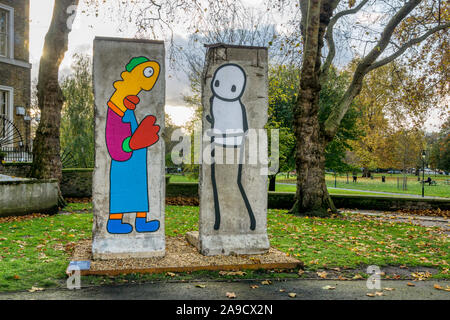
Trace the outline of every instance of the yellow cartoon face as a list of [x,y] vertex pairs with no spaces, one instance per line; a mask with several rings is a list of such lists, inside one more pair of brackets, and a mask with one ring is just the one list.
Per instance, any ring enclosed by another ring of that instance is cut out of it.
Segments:
[[122,77],[125,83],[125,87],[131,88],[133,92],[138,88],[141,90],[150,91],[155,84],[159,76],[160,71],[160,67],[158,63],[154,61],[149,61],[140,64],[135,67],[131,72],[123,72]]
[[127,71],[121,72],[121,80],[114,82],[114,87],[116,90],[113,94],[108,105],[112,104],[116,113],[122,116],[125,111],[127,110],[123,103],[124,98],[130,95],[138,95],[141,90],[150,91],[154,86],[160,74],[160,66],[158,62],[152,61],[145,57],[135,57],[126,66]]

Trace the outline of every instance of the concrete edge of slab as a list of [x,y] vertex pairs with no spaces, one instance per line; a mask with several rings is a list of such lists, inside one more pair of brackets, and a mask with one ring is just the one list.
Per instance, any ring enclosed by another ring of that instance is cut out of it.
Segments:
[[[264,263],[244,264],[222,265],[209,265],[189,267],[165,267],[159,268],[155,267],[151,268],[135,268],[116,270],[81,270],[79,274],[83,276],[88,275],[106,275],[111,276],[124,274],[139,273],[157,274],[158,273],[173,272],[210,271],[234,271],[238,270],[277,269],[289,269],[302,268],[304,263],[300,262],[285,263],[287,262],[279,263]],[[70,275],[71,271],[68,270],[65,272]]]
[[165,253],[165,238],[161,235],[152,236],[154,235],[140,238],[94,238],[92,245],[92,251],[94,259],[104,260],[113,259],[142,258],[164,257]]

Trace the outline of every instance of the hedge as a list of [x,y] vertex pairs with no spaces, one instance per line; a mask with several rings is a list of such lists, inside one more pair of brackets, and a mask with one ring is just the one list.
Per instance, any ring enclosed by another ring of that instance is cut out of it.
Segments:
[[[372,195],[340,195],[334,194],[330,196],[337,208],[344,208],[353,209],[351,208],[374,210],[383,210],[390,211],[402,209],[433,209],[450,210],[450,199],[436,199],[413,197],[374,196]],[[291,209],[294,203],[295,193],[285,192],[268,192],[268,208],[275,209]],[[169,183],[166,188],[166,197],[182,196],[191,197],[198,197],[198,183]]]
[[[340,195],[334,194],[330,196],[337,208],[353,208],[373,210],[384,210],[389,211],[403,209],[433,209],[450,210],[450,199],[433,199],[427,198],[398,196],[398,197],[379,195]],[[91,197],[92,169],[75,168],[73,169],[63,169],[63,181],[61,187],[64,196],[75,197]],[[185,182],[169,183],[169,176],[166,176],[166,197],[180,197],[199,198],[198,183],[194,182]],[[294,202],[295,193],[283,192],[268,192],[268,208],[290,209]]]

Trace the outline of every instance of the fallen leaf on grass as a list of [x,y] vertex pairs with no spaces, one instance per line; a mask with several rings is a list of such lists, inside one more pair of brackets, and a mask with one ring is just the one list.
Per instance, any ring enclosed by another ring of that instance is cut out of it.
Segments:
[[303,275],[305,271],[301,269],[298,271],[298,275],[301,276]]
[[387,288],[383,288],[383,290],[388,291],[392,291],[396,289],[394,288],[393,288],[385,287]]
[[269,285],[273,283],[269,280],[265,280],[260,283],[263,285]]
[[288,296],[291,298],[295,298],[296,297],[296,293],[288,293]]
[[407,285],[408,286],[414,287],[416,285],[414,283],[408,282]]
[[363,278],[360,274],[356,274],[352,279],[354,280],[363,279]]
[[285,292],[285,289],[280,289],[279,292]]
[[236,294],[233,292],[228,292],[227,291],[226,296],[230,299],[236,298]]
[[257,285],[251,285],[250,288],[253,289],[259,288],[259,286]]
[[420,281],[425,280],[430,277],[432,276],[432,274],[428,272],[417,272],[415,273],[411,273],[411,275],[415,280],[419,280]]
[[21,279],[20,278],[20,276],[16,275],[14,275],[13,278],[17,280]]
[[30,292],[43,291],[44,289],[45,288],[32,287],[32,288],[27,291]]
[[172,272],[167,272],[166,275],[172,277],[176,276],[176,274]]
[[327,278],[327,274],[328,275],[326,271],[322,271],[324,272],[317,272],[317,274],[319,277],[324,279]]
[[246,273],[242,271],[221,271],[220,270],[219,275],[224,276],[244,276]]
[[336,268],[332,268],[332,270],[339,272],[342,270],[338,267],[334,267]]
[[325,285],[327,286],[322,287],[322,289],[327,290],[333,290],[337,288],[329,285]]

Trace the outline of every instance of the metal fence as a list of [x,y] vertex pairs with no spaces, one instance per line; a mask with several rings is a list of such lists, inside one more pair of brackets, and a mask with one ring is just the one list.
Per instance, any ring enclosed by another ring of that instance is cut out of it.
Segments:
[[32,162],[33,158],[32,156],[32,152],[31,148],[27,147],[0,147],[0,152],[5,154],[4,161],[7,162]]

